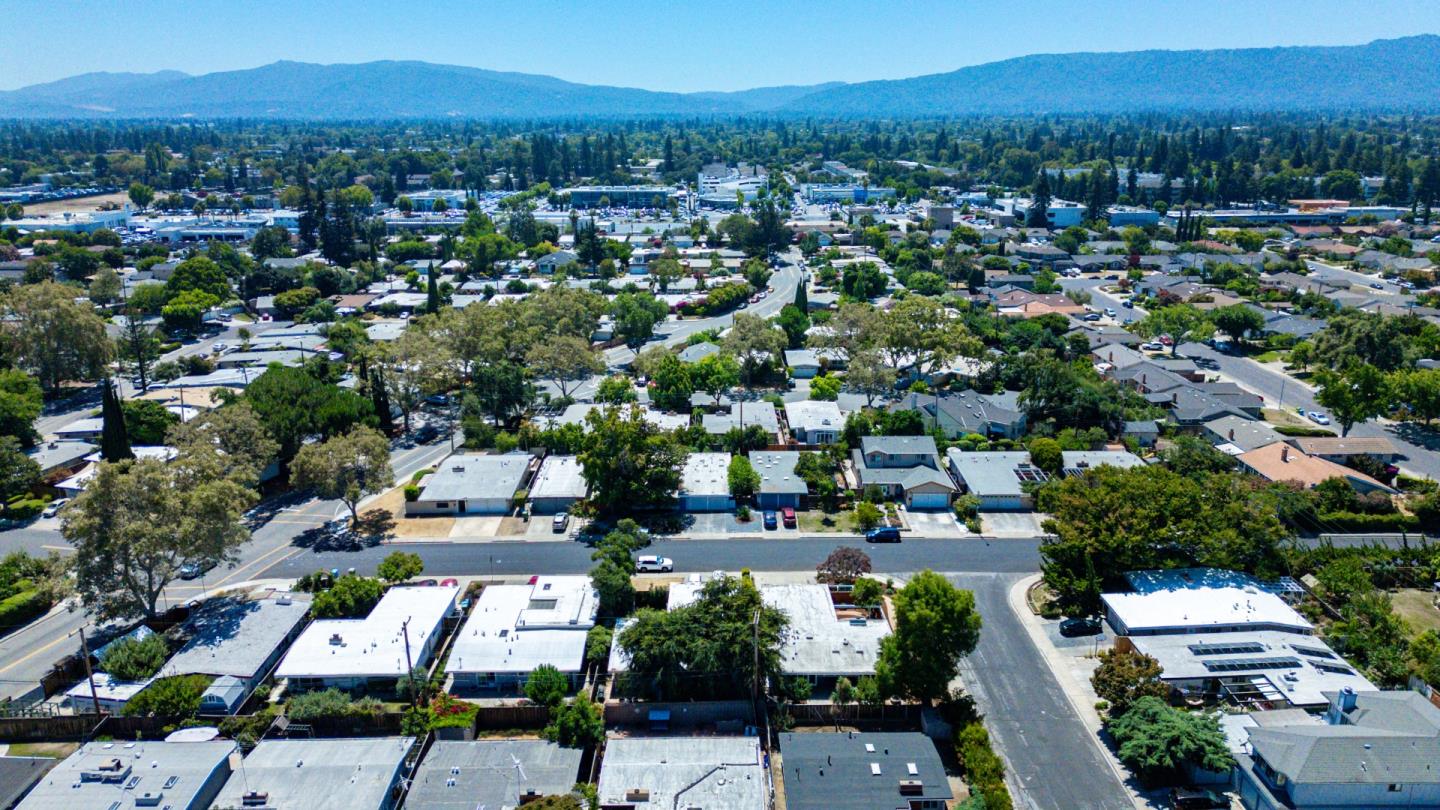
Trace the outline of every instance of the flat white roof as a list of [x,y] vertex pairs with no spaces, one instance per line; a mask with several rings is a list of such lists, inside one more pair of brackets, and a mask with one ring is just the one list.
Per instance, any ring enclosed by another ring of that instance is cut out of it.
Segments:
[[453,644],[446,666],[447,673],[528,673],[543,664],[549,664],[564,672],[577,672],[582,669],[587,631],[594,626],[598,605],[598,594],[588,577],[580,576],[538,577],[533,585],[495,585],[484,590]]
[[136,800],[146,795],[163,797],[155,807],[191,808],[201,797],[207,782],[216,772],[229,773],[228,756],[237,749],[234,741],[178,742],[89,742],[50,770],[18,805],[19,810],[86,810],[111,807],[118,801],[123,809],[141,806]]
[[705,453],[691,453],[687,458],[682,474],[680,494],[692,496],[729,495],[728,470],[732,455],[724,452],[707,452]]
[[[412,652],[424,647],[430,633],[435,632],[443,619],[454,607],[460,588],[452,587],[392,587],[382,598],[368,616],[362,619],[328,619],[312,622],[294,643],[277,669],[276,678],[400,677],[406,673],[405,637],[401,625],[408,620],[408,635]],[[417,657],[413,664],[419,666],[424,662]]]
[[588,488],[583,477],[582,468],[577,457],[572,455],[562,456],[553,455],[547,457],[542,463],[529,489],[530,499],[547,498],[584,498],[588,493]]
[[882,619],[839,619],[827,587],[819,584],[791,584],[762,587],[761,591],[763,602],[783,611],[789,618],[789,624],[781,639],[781,671],[788,675],[832,676],[873,674],[881,642],[890,632],[889,623]]
[[1177,632],[1200,632],[1210,628],[1242,626],[1264,627],[1307,635],[1313,632],[1314,626],[1277,595],[1263,589],[1258,582],[1243,574],[1213,569],[1182,569],[1171,571],[1153,571],[1135,572],[1126,576],[1138,592],[1104,594],[1102,598],[1111,611],[1131,632],[1173,629]]
[[833,401],[806,400],[795,402],[787,402],[785,406],[786,418],[791,428],[809,431],[830,429],[838,432],[843,429],[845,420],[837,403]]
[[1248,631],[1223,633],[1138,636],[1131,639],[1138,651],[1156,659],[1163,669],[1162,678],[1167,681],[1220,679],[1228,681],[1252,681],[1263,679],[1294,706],[1317,706],[1329,703],[1324,693],[1338,691],[1347,685],[1358,691],[1374,691],[1376,687],[1317,637],[1277,631]]
[[[100,700],[121,703],[128,701],[153,682],[153,677],[138,681],[129,681],[113,680],[109,674],[101,671],[95,671],[93,675],[95,694]],[[93,701],[89,681],[83,678],[74,686],[67,690],[66,694],[72,702],[88,708]]]
[[381,738],[263,740],[245,757],[241,772],[233,772],[215,799],[214,808],[243,807],[243,795],[251,791],[268,794],[266,808],[305,808],[309,810],[360,810],[390,807],[390,790],[399,776],[404,758],[414,742],[414,737],[379,737]]
[[[598,785],[600,805],[640,806],[659,808],[704,808],[708,810],[761,810],[767,806],[769,783],[763,768],[758,739],[754,737],[667,737],[663,738],[627,738],[608,741]],[[637,791],[644,793],[646,799],[626,798]]]

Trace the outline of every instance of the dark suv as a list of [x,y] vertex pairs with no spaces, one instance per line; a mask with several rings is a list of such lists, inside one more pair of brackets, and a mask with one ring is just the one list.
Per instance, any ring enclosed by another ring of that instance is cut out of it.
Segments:
[[1194,788],[1177,788],[1171,790],[1171,803],[1173,807],[1182,810],[1208,810],[1214,808],[1228,808],[1232,806],[1228,798],[1216,792]]
[[898,528],[892,527],[882,527],[870,530],[866,533],[865,538],[867,542],[878,543],[901,542],[901,536]]

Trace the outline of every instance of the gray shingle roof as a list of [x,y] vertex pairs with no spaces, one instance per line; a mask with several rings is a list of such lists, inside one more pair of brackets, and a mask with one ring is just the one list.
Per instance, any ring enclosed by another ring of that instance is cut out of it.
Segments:
[[[861,733],[785,733],[780,735],[780,746],[783,759],[787,807],[793,810],[869,810],[907,805],[912,800],[946,801],[954,797],[933,741],[918,732],[884,733]],[[899,789],[900,781],[919,782],[918,793],[902,794]]]

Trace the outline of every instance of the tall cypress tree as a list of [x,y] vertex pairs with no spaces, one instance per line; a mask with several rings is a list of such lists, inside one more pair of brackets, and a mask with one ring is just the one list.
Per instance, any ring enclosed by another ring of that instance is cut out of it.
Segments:
[[794,301],[794,306],[804,313],[808,315],[808,302],[807,283],[804,274],[802,270],[802,276],[797,286]]
[[432,261],[427,268],[427,290],[426,311],[431,314],[439,313],[440,305],[440,297],[434,264]]
[[108,379],[103,383],[102,398],[102,419],[101,456],[104,461],[113,462],[134,458],[124,419],[122,407],[112,380]]
[[378,419],[381,432],[389,434],[394,432],[394,424],[388,397],[388,392],[385,386],[382,370],[378,367],[371,370],[369,377],[371,400]]

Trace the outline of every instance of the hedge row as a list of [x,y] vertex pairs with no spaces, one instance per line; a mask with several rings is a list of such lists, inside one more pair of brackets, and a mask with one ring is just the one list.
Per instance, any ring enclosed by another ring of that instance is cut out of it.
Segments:
[[0,602],[0,634],[27,623],[45,613],[51,607],[51,601],[38,590],[24,590]]
[[976,722],[965,726],[956,736],[957,751],[964,771],[964,776],[972,791],[982,796],[986,810],[1011,810],[1013,803],[1004,780],[1004,763],[991,746],[988,732],[981,723]]
[[1353,532],[1388,532],[1419,531],[1421,522],[1415,515],[1399,513],[1379,514],[1372,514],[1348,512],[1329,512],[1319,515],[1319,524],[1326,529]]

